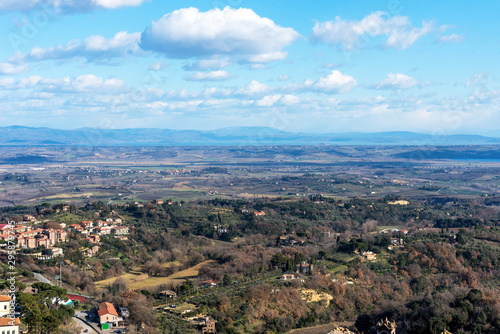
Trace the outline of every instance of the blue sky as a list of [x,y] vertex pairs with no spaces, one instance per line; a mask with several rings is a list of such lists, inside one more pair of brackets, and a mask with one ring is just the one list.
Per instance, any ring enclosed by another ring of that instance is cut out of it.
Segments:
[[156,128],[209,130],[231,126],[265,126],[293,132],[412,131],[437,134],[470,133],[500,136],[500,76],[498,62],[500,54],[499,19],[500,1],[483,1],[480,6],[471,2],[390,0],[382,1],[298,1],[224,0],[202,1],[112,0],[1,0],[0,5],[0,70],[1,126],[16,125],[70,129],[84,127],[109,128],[152,127]]

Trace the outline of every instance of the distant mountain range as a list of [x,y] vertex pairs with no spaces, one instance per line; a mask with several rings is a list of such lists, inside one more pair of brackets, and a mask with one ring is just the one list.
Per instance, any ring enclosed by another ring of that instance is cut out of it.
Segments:
[[317,134],[305,133],[294,133],[266,127],[232,127],[206,131],[135,128],[131,129],[107,129],[83,128],[72,130],[65,130],[46,128],[37,128],[18,126],[0,127],[0,145],[32,146],[30,145],[103,146],[136,145],[147,146],[184,146],[263,145],[300,145],[323,144],[352,145],[489,145],[500,145],[500,138],[477,135],[460,134],[454,135],[436,135],[408,132],[393,132],[361,133],[357,132]]

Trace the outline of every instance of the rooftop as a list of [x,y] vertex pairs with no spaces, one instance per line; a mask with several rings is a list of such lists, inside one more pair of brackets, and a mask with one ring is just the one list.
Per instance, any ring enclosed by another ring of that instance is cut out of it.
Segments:
[[11,297],[7,295],[0,295],[0,302],[4,302],[12,300],[11,299]]
[[105,315],[106,314],[110,314],[118,316],[118,314],[116,310],[113,305],[113,304],[107,302],[103,302],[98,305],[98,315],[101,316]]
[[20,325],[21,323],[19,319],[19,318],[12,319],[10,318],[0,318],[0,327],[10,326],[15,325]]

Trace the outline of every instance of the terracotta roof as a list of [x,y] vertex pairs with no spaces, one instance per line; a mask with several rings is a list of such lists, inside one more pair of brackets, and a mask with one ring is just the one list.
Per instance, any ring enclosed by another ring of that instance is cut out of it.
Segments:
[[10,318],[0,318],[0,327],[16,325],[20,325],[21,323],[19,319],[19,318],[12,319]]
[[84,298],[86,297],[71,294],[67,294],[67,297],[71,300],[77,300],[81,302],[83,302],[87,300],[87,298]]
[[0,295],[0,302],[4,302],[12,300],[11,299],[11,297],[7,295]]
[[37,234],[44,232],[43,231],[42,229],[41,229],[37,229],[35,230],[20,232],[17,233],[22,236],[24,235]]
[[98,310],[98,315],[101,316],[108,314],[110,314],[118,316],[117,312],[114,307],[113,304],[107,302],[103,302],[98,305],[99,309]]

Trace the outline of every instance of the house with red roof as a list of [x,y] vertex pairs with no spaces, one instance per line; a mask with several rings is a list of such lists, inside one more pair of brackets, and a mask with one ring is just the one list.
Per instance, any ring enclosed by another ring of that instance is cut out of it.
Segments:
[[0,318],[0,332],[3,333],[7,333],[16,334],[20,333],[19,330],[19,325],[21,325],[19,318],[16,318],[12,319],[9,317],[5,318]]
[[97,311],[99,318],[101,328],[105,329],[118,326],[118,322],[124,320],[120,317],[119,317],[117,312],[113,304],[107,302],[103,302],[98,305],[98,309]]
[[209,288],[217,286],[217,282],[216,284],[213,280],[207,280],[202,282],[202,286],[206,288]]

